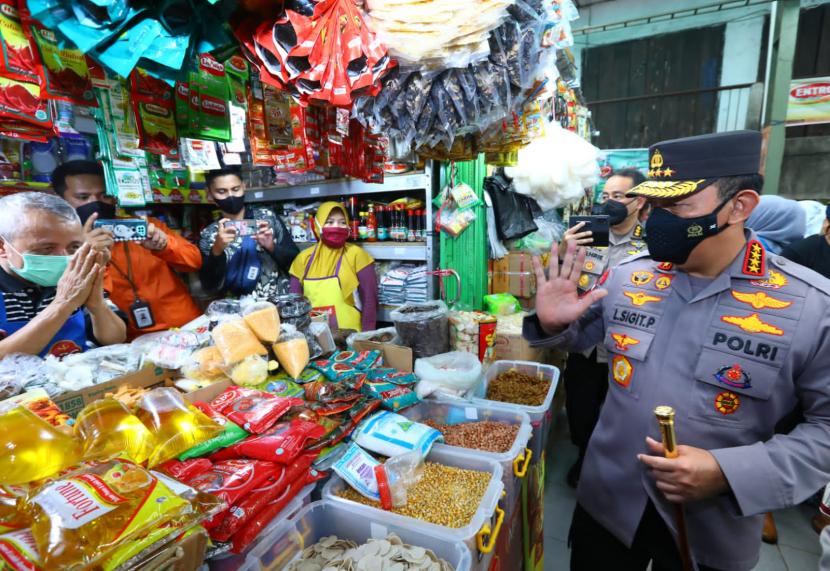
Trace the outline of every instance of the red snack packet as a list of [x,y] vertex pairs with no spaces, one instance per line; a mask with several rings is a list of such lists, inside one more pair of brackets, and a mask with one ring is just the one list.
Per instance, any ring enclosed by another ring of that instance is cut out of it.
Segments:
[[291,464],[303,450],[307,442],[321,437],[326,434],[326,429],[317,423],[296,419],[288,422],[279,422],[263,434],[249,437],[235,444],[212,455],[211,459],[215,461],[226,459],[243,457],[285,464]]
[[0,76],[0,118],[7,118],[14,122],[23,122],[42,129],[52,129],[53,125],[51,119],[47,100],[43,95],[41,88],[38,84],[19,81]]
[[149,75],[143,70],[135,69],[130,76],[131,95],[130,99],[139,136],[139,147],[153,154],[165,155],[176,159],[179,155],[177,129],[174,108],[173,89],[165,82]]
[[18,8],[19,1],[15,0],[0,0],[0,51],[0,74],[8,78],[29,82],[39,82],[38,68],[39,64],[36,50],[30,37],[26,34]]
[[38,49],[42,65],[38,66],[45,92],[49,98],[61,100],[80,105],[97,107],[98,104],[93,91],[86,56],[79,50],[68,45],[61,47],[53,31],[44,27],[38,22],[26,17],[23,13],[24,28],[30,35]]
[[173,459],[159,465],[158,469],[164,473],[180,481],[187,481],[211,469],[213,466],[212,462],[206,458],[199,458],[182,461]]
[[232,507],[219,525],[210,532],[211,538],[217,541],[227,541],[249,521],[271,502],[279,499],[296,481],[305,482],[310,467],[317,455],[316,453],[307,453],[300,455],[291,465],[279,466],[276,473],[267,479],[263,485],[253,490],[237,505]]
[[307,471],[306,478],[300,478],[294,482],[279,496],[267,504],[254,516],[248,521],[246,525],[231,538],[232,544],[231,552],[237,554],[243,552],[260,534],[264,528],[274,520],[291,500],[307,485],[321,479],[325,478],[327,474],[315,471]]
[[215,410],[250,433],[261,434],[269,428],[284,414],[293,406],[298,406],[304,403],[303,399],[278,397],[266,392],[234,386],[228,389],[210,403]]
[[[184,482],[197,490],[217,496],[230,506],[234,505],[254,489],[262,485],[264,481],[274,474],[277,467],[272,463],[255,460],[235,459],[237,460],[227,460],[213,465],[211,469],[186,480]],[[225,510],[204,524],[209,529],[216,526],[222,521],[229,510]]]

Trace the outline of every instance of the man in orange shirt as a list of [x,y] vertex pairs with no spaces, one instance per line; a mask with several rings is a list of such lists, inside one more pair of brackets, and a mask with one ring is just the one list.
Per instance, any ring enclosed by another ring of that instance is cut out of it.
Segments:
[[83,224],[87,242],[100,251],[108,252],[110,257],[103,286],[113,302],[129,316],[127,339],[131,340],[146,333],[180,327],[202,314],[193,300],[186,285],[175,272],[198,272],[203,262],[197,247],[172,231],[157,219],[148,218],[147,239],[142,242],[114,242],[112,236],[106,230],[92,228],[95,220],[116,218],[113,198],[107,197],[102,167],[95,161],[70,161],[58,167],[52,174],[52,184],[55,191],[77,210]]

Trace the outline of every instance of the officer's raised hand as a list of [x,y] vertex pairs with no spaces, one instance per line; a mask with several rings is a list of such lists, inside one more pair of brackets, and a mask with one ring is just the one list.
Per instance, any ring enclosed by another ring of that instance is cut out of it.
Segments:
[[677,446],[678,456],[670,459],[664,457],[664,449],[662,444],[650,438],[646,438],[646,444],[653,455],[639,454],[638,458],[650,471],[656,482],[656,486],[670,502],[679,503],[706,499],[727,491],[729,486],[717,460],[708,450],[683,445]]
[[576,245],[575,241],[569,241],[566,253],[560,269],[558,258],[558,246],[555,242],[551,248],[548,277],[545,277],[541,262],[538,257],[533,257],[533,263],[537,285],[535,306],[538,320],[544,331],[551,335],[558,333],[585,313],[592,304],[606,296],[608,292],[603,289],[593,290],[580,297],[578,293],[577,284],[585,258],[585,250]]

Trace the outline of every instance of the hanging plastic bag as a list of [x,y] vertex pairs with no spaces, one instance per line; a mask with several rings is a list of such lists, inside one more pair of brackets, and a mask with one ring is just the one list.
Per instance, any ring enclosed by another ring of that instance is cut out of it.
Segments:
[[534,212],[540,210],[533,199],[515,192],[511,180],[507,178],[502,169],[497,169],[493,175],[484,179],[484,188],[490,195],[497,219],[496,225],[499,236],[502,240],[518,239],[539,229],[534,221]]
[[482,366],[476,354],[458,351],[454,351],[427,358],[415,359],[415,373],[420,379],[416,387],[416,392],[421,399],[437,391],[448,393],[454,396],[460,396],[476,386],[480,382]]

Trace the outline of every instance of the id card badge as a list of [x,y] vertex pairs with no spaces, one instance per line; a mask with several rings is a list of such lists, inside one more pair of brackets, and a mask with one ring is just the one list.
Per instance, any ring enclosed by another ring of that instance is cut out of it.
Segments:
[[151,309],[148,303],[138,300],[130,306],[130,312],[137,329],[144,329],[149,328],[155,325],[155,323]]

